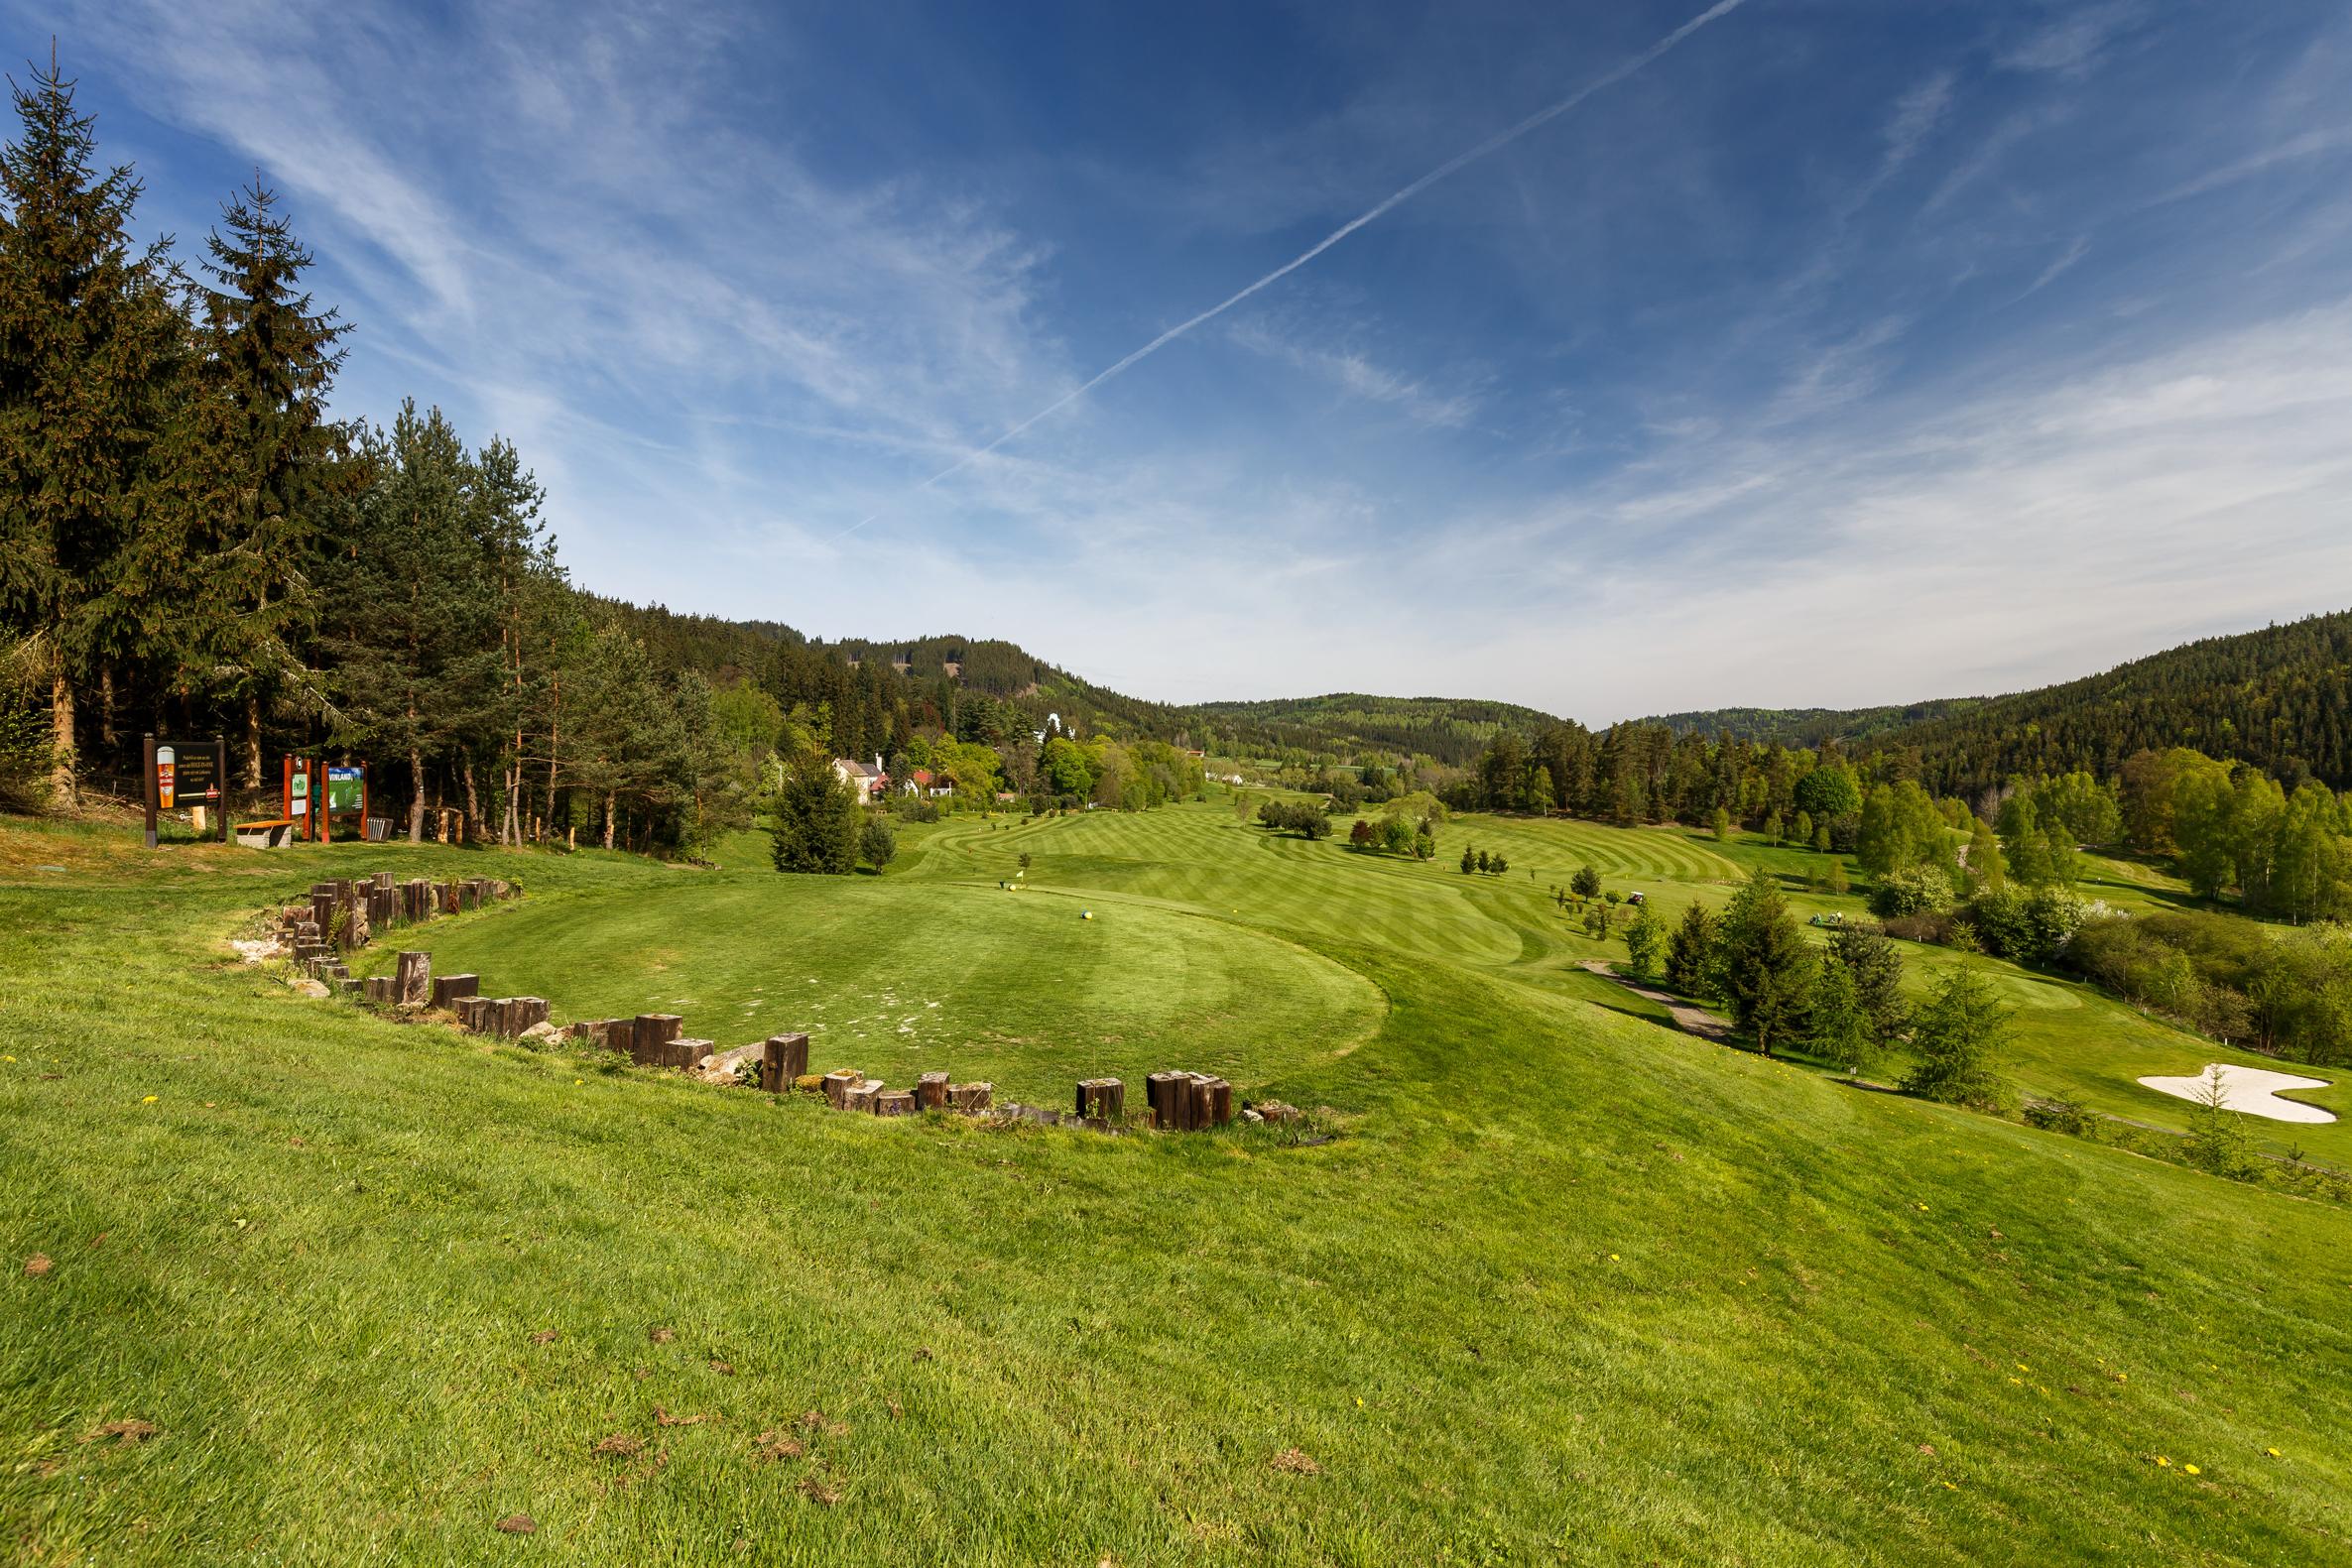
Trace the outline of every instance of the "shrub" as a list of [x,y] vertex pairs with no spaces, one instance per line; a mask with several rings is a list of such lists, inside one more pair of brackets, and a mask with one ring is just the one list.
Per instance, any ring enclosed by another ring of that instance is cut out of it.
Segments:
[[1953,916],[1945,913],[1919,913],[1887,918],[1882,925],[1884,934],[1898,939],[1927,944],[1952,945],[1957,923]]
[[1953,893],[1950,878],[1939,869],[1926,866],[1913,866],[1882,875],[1869,900],[1872,910],[1884,919],[1923,913],[1944,913],[1952,908]]
[[2030,1126],[2078,1138],[2095,1139],[2100,1119],[2080,1105],[2063,1099],[2031,1098],[2023,1106],[2023,1118]]

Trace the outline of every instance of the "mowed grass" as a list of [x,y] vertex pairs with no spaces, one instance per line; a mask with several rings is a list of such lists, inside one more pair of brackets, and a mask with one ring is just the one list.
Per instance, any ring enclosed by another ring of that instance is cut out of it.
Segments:
[[[150,861],[84,835],[0,828],[0,1539],[31,1562],[1116,1562],[2262,1563],[2352,1561],[2352,1216],[2025,1128],[1864,1091],[1683,1036],[1607,1006],[1540,879],[1461,877],[1458,824],[1432,867],[1268,837],[1212,806],[1023,824],[957,818],[917,835],[892,876],[812,885],[729,853],[726,872],[389,846],[259,856],[183,849]],[[318,876],[373,868],[519,877],[525,901],[402,934],[585,1015],[685,998],[688,1029],[734,1043],[888,994],[942,1002],[921,1048],[826,1027],[817,1053],[968,1050],[1016,1082],[1101,1059],[1106,1010],[1156,1046],[1220,1018],[1251,1090],[1336,1108],[1337,1142],[1293,1148],[1261,1134],[1126,1138],[863,1119],[303,999],[222,946],[244,912]],[[147,1441],[82,1440],[126,1417],[159,1427]],[[1553,824],[1492,824],[1546,854]],[[999,891],[1026,848],[1034,892]],[[1723,888],[1661,881],[1668,902]]]

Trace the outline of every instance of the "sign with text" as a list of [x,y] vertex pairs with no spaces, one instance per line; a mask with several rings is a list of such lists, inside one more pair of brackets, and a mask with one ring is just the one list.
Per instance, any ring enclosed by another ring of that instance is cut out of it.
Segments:
[[330,766],[326,771],[326,810],[333,813],[355,813],[364,809],[364,769],[359,766]]

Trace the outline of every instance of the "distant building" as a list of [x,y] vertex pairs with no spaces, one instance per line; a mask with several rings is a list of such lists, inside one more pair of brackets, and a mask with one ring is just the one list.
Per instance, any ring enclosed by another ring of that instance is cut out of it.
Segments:
[[904,781],[901,786],[905,792],[919,794],[935,798],[949,796],[952,792],[951,782],[925,769],[912,770],[910,777]]
[[854,761],[836,758],[833,762],[835,775],[853,787],[861,804],[870,804],[876,788],[888,788],[888,775],[881,769],[879,757],[873,767]]

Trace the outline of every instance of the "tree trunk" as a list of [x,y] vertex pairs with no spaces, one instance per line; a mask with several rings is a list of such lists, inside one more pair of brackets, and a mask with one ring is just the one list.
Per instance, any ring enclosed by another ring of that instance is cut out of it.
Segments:
[[246,769],[249,786],[258,788],[264,784],[260,718],[258,696],[250,693],[245,700],[245,727],[244,744]]
[[412,800],[410,810],[409,839],[410,843],[421,843],[426,800],[426,785],[421,754],[413,748],[408,754],[412,770]]
[[101,743],[110,755],[116,743],[115,721],[115,692],[112,666],[109,663],[101,665],[100,682],[99,726]]
[[53,666],[53,757],[52,785],[59,804],[69,806],[76,801],[75,700],[71,685],[61,656]]
[[479,815],[475,780],[471,766],[470,753],[461,751],[460,762],[463,777],[465,805],[465,824],[459,835],[461,840],[466,840],[471,835],[479,835]]
[[615,803],[613,794],[607,791],[604,804],[603,847],[608,851],[613,848],[614,833]]

